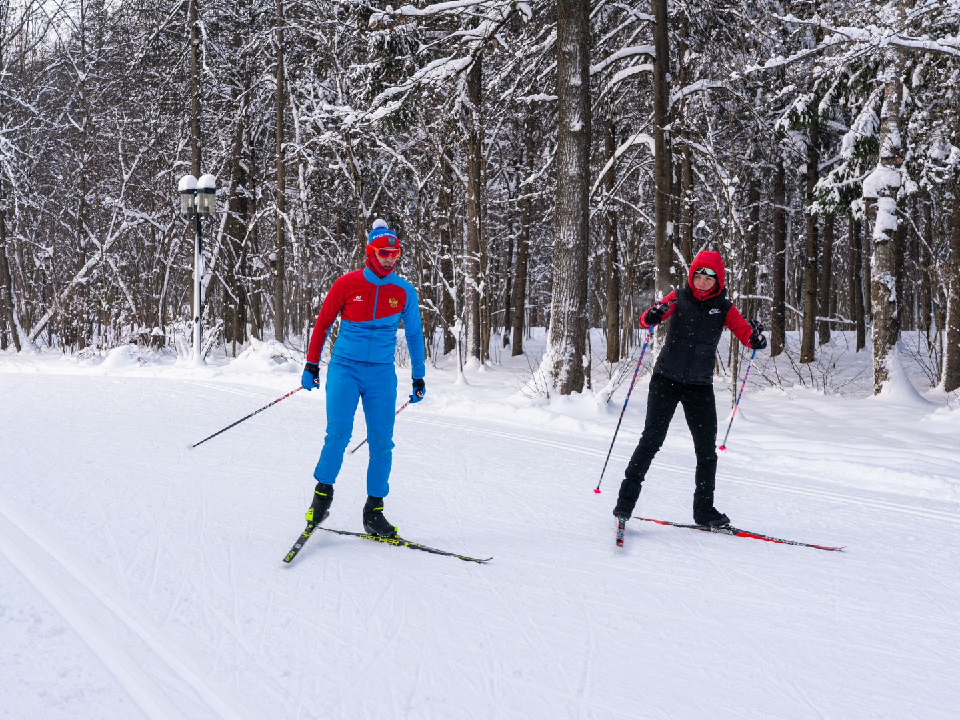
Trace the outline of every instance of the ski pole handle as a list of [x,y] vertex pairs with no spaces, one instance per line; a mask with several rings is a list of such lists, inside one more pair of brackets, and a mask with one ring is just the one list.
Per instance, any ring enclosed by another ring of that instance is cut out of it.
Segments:
[[289,397],[303,388],[302,386],[298,386],[295,390],[293,390],[255,411],[227,426],[213,434],[205,438],[197,443],[190,446],[192,449],[209,440],[234,427],[244,421]]
[[753,364],[757,351],[758,350],[754,349],[747,367],[744,377],[728,426],[723,442],[718,449],[722,451],[726,450],[726,444],[732,424],[737,412],[746,384],[748,376]]
[[[352,449],[349,452],[349,454],[353,454],[359,449],[367,442],[367,438],[366,438],[358,444]],[[395,413],[395,417],[397,415],[402,411],[410,404],[410,399],[404,403]]]

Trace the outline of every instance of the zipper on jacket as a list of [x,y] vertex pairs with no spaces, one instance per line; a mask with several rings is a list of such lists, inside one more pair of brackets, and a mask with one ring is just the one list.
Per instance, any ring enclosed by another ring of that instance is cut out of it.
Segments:
[[376,316],[376,312],[378,300],[379,290],[380,285],[375,285],[375,297],[374,301],[373,312],[371,320],[375,320]]

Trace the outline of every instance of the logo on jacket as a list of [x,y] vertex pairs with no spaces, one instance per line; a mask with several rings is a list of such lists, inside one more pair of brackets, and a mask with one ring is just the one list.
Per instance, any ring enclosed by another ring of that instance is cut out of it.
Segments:
[[389,299],[389,304],[391,308],[395,308],[398,306],[398,302],[399,302],[397,298],[392,297],[390,298]]
[[356,295],[353,300],[356,302],[361,302],[363,298],[362,297],[361,295]]
[[720,310],[716,308],[711,308],[708,314],[712,315],[714,314],[718,314],[721,312]]

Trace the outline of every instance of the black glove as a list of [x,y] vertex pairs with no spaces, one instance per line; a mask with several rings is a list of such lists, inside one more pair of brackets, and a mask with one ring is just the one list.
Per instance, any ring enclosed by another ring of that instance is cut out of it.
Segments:
[[303,373],[302,372],[301,384],[303,388],[309,391],[319,386],[319,367],[317,363],[306,362]]
[[644,315],[644,319],[648,327],[652,327],[660,323],[668,310],[669,306],[663,303],[657,303],[647,310]]
[[423,379],[413,379],[412,384],[413,394],[410,395],[409,401],[415,404],[422,400],[425,394],[425,383]]
[[762,325],[758,322],[751,322],[753,329],[753,333],[751,334],[749,342],[752,349],[757,350],[764,350],[767,346],[767,341],[762,333],[764,329]]

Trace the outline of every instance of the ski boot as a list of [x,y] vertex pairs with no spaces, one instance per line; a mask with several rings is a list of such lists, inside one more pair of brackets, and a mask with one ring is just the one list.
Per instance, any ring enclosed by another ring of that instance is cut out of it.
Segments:
[[312,505],[305,514],[305,518],[308,522],[318,525],[323,522],[329,514],[329,509],[333,499],[334,487],[332,484],[326,484],[319,481],[315,489]]
[[641,483],[634,479],[629,478],[625,478],[621,485],[617,503],[613,511],[613,515],[619,520],[626,521],[630,519],[638,500],[641,488]]
[[383,514],[383,498],[379,497],[368,496],[366,503],[363,510],[363,525],[366,532],[371,535],[386,538],[396,537],[398,532],[396,527],[389,523]]
[[724,527],[730,524],[730,520],[728,516],[712,506],[703,510],[697,509],[694,513],[694,522],[698,525],[709,528],[719,528]]

